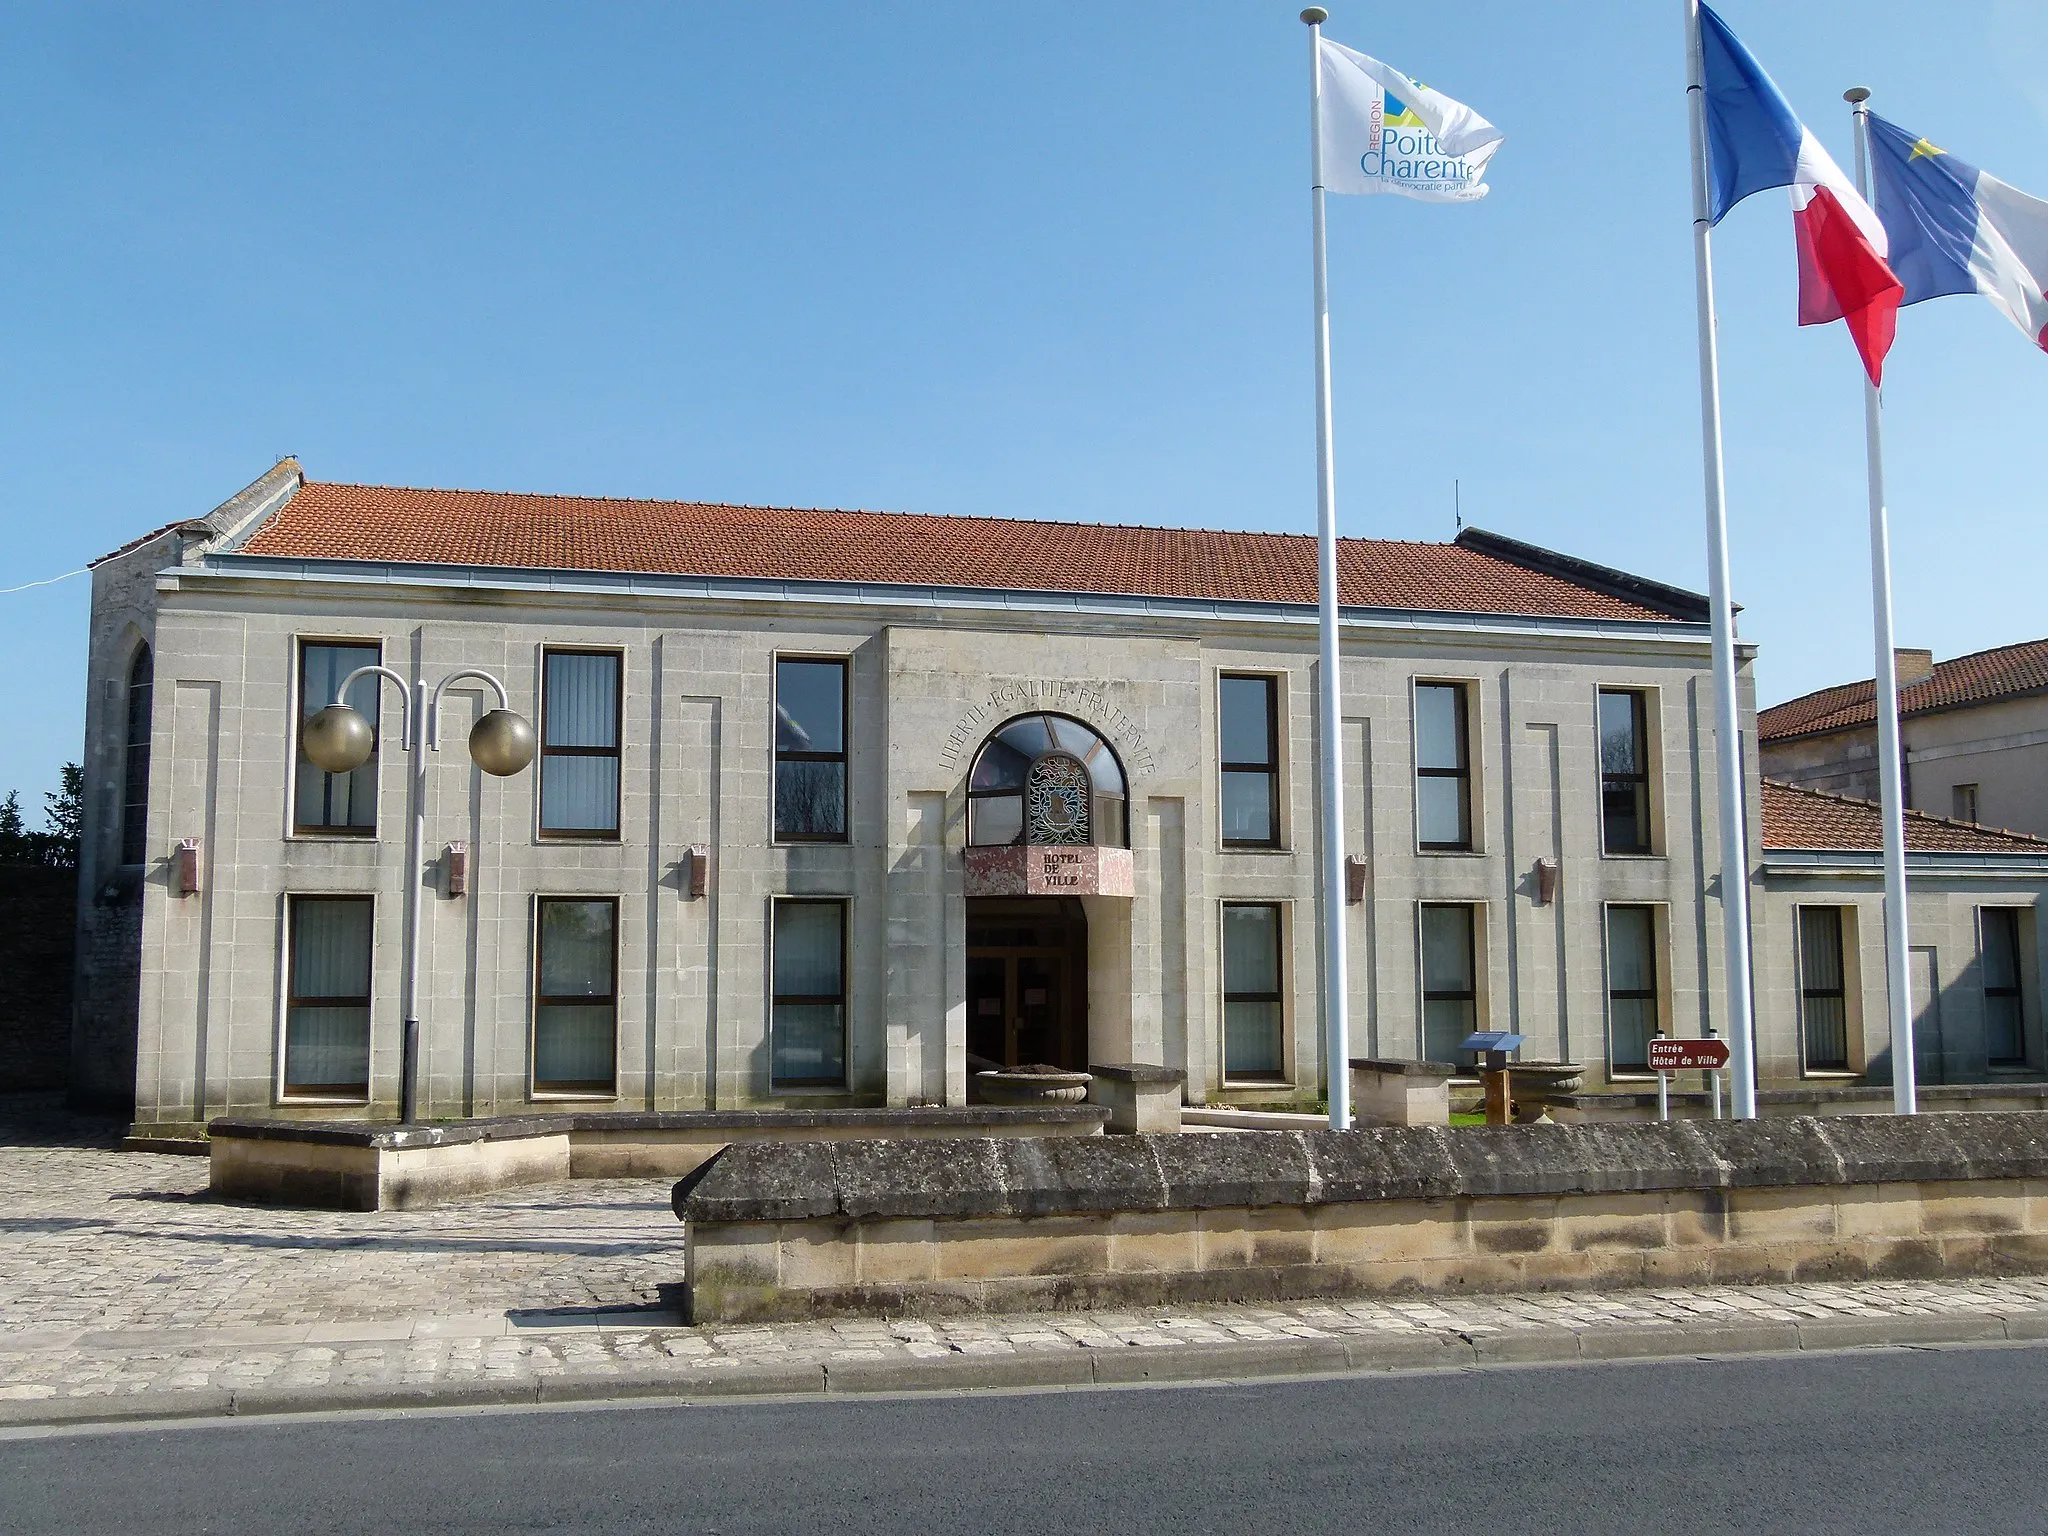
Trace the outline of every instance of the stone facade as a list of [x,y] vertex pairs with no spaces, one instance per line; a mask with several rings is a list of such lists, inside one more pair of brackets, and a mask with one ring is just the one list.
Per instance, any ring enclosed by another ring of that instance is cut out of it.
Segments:
[[[1128,781],[1128,858],[1074,899],[1086,922],[1086,1059],[1183,1070],[1189,1102],[1314,1102],[1321,1088],[1314,613],[1303,606],[287,559],[238,553],[238,544],[298,483],[289,461],[207,519],[138,544],[95,569],[77,1038],[83,1082],[132,1093],[141,1125],[194,1128],[216,1115],[387,1118],[398,1109],[409,776],[397,689],[383,688],[374,837],[293,832],[297,650],[307,640],[375,643],[385,665],[430,685],[464,667],[502,678],[514,709],[538,722],[544,647],[602,647],[623,656],[619,835],[559,841],[538,832],[536,770],[496,780],[471,765],[460,743],[492,694],[475,679],[454,686],[427,770],[420,964],[421,1114],[436,1118],[519,1114],[539,1108],[650,1110],[955,1105],[968,1101],[966,775],[978,746],[1012,716],[1050,710],[1086,722],[1112,745]],[[1346,609],[1343,690],[1346,847],[1366,864],[1361,900],[1346,905],[1354,1055],[1424,1058],[1418,928],[1422,903],[1473,905],[1478,1026],[1524,1034],[1527,1057],[1584,1062],[1595,1083],[1608,1075],[1607,905],[1655,910],[1657,1019],[1667,1032],[1695,1036],[1725,1020],[1708,635],[1697,621],[1541,618]],[[375,900],[369,1097],[292,1098],[281,1091],[288,896],[371,896]],[[543,896],[617,899],[616,1092],[545,1095],[532,1077],[536,900]],[[847,901],[845,1081],[778,1089],[770,1077],[770,931],[778,897]],[[779,843],[773,835],[775,667],[777,655],[848,658],[848,839],[840,843]],[[1224,1072],[1221,916],[1228,902],[1274,903],[1282,913],[1282,1071],[1242,1083]],[[1218,689],[1224,672],[1277,680],[1280,838],[1271,850],[1225,849],[1219,830]],[[1470,701],[1472,850],[1430,853],[1417,845],[1414,691],[1418,681],[1459,681]],[[1651,851],[1622,858],[1602,852],[1597,692],[1642,690],[1650,749]],[[120,864],[123,678],[142,643],[156,658],[145,862]],[[1766,991],[1764,1072],[1797,1071],[1796,1016]],[[194,841],[198,890],[182,892],[176,849]],[[449,846],[466,845],[466,893],[451,893]],[[1742,720],[1755,728],[1748,653],[1742,654]],[[703,896],[691,896],[694,849],[709,852]],[[1759,916],[1765,972],[1780,940]]]

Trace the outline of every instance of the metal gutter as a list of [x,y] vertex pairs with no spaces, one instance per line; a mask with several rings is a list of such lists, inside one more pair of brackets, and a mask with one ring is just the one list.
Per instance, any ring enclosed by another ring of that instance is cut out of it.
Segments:
[[[2048,880],[2048,854],[2022,853],[2005,854],[1921,851],[1907,853],[1907,870],[1953,878],[2009,878],[2015,875],[2034,875]],[[1876,879],[1882,877],[1882,855],[1880,850],[1801,850],[1773,849],[1764,852],[1763,873],[1802,877],[1839,876]]]

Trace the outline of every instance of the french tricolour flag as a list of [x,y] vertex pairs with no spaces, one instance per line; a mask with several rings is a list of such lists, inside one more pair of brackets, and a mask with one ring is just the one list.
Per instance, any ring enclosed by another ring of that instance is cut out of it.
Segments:
[[1799,264],[1799,324],[1810,325],[1845,319],[1873,384],[1881,381],[1883,360],[1893,340],[1903,287],[1886,261],[1887,237],[1883,224],[1818,141],[1799,120],[1773,81],[1717,14],[1703,3],[1699,9],[1704,86],[1711,218],[1716,223],[1738,202],[1755,191],[1781,186],[1790,187]]
[[1956,293],[1982,293],[2038,346],[2048,351],[2048,203],[2026,194],[1872,113],[1868,117],[1877,209],[1889,239],[1890,261],[1905,287],[1905,304]]

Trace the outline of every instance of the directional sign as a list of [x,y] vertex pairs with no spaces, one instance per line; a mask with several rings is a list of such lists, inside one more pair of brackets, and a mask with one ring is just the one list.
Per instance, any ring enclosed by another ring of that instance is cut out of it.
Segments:
[[1726,1042],[1718,1039],[1680,1039],[1657,1037],[1647,1042],[1648,1065],[1653,1071],[1666,1072],[1693,1070],[1718,1070],[1726,1067],[1729,1059],[1729,1048]]

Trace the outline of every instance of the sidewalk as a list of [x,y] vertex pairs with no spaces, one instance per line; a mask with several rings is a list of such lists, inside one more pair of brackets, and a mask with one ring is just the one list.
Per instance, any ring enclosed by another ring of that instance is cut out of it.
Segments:
[[380,1406],[1108,1383],[1889,1345],[2048,1339],[2048,1277],[1989,1281],[1685,1288],[1605,1295],[1571,1294],[1178,1308],[1131,1312],[685,1328],[677,1311],[683,1247],[664,1181],[581,1182],[426,1212],[359,1214],[273,1210],[211,1202],[202,1159],[112,1152],[115,1128],[83,1126],[39,1102],[0,1103],[0,1425]]

